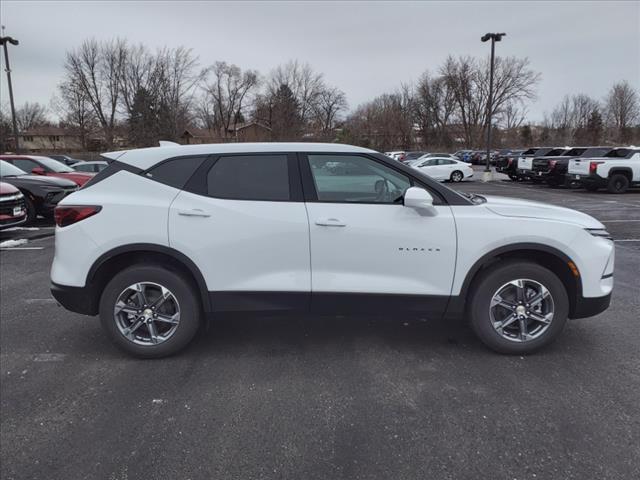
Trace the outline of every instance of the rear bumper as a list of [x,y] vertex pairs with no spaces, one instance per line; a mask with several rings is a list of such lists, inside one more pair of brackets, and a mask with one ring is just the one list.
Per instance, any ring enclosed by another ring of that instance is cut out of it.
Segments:
[[53,297],[61,306],[70,311],[81,314],[94,316],[98,314],[98,306],[92,291],[85,287],[74,287],[56,284],[51,282],[51,292]]
[[595,185],[601,187],[605,187],[607,184],[607,179],[596,175],[592,175],[572,174],[568,173],[565,178],[569,182],[579,182],[585,184],[591,185]]

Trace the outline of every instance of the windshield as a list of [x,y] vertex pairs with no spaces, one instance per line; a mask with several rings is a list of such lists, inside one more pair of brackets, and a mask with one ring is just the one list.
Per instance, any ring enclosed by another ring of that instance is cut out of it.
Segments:
[[59,161],[44,157],[37,157],[36,160],[43,165],[54,172],[59,173],[65,173],[74,172],[74,170],[60,162]]
[[543,155],[545,156],[561,156],[565,151],[565,149],[563,148],[556,148],[558,149],[553,149]]
[[15,166],[3,160],[0,160],[0,177],[17,176],[26,175],[26,172]]
[[564,153],[563,156],[580,156],[588,149],[584,148],[572,148]]
[[587,157],[600,157],[604,156],[613,149],[607,148],[588,148],[590,149],[586,149],[583,153],[582,156]]

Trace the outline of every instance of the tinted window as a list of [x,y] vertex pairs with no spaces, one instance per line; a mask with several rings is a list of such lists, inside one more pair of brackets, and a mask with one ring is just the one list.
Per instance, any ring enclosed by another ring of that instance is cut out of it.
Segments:
[[208,172],[208,194],[213,197],[229,199],[268,201],[286,201],[290,199],[289,177],[288,170],[288,161],[286,155],[245,155],[241,156],[220,157]]
[[368,158],[354,155],[308,155],[309,162],[319,201],[354,203],[397,203],[411,183],[408,177],[396,171]]
[[0,160],[0,177],[9,176],[19,176],[27,173],[16,166],[3,160]]
[[30,172],[35,168],[40,167],[40,165],[34,161],[29,159],[16,159],[14,160],[10,160],[10,164],[11,163],[22,170],[28,173],[32,173]]
[[172,159],[164,162],[152,168],[145,173],[146,176],[156,181],[180,189],[182,189],[186,183],[202,163],[206,157],[202,156],[196,157],[185,157]]
[[546,153],[545,156],[561,156],[565,151],[565,149],[559,148],[557,149],[553,149]]
[[439,165],[451,165],[455,163],[454,161],[445,159],[440,159],[439,161],[438,159]]
[[94,165],[90,164],[85,164],[81,165],[76,165],[72,167],[74,170],[84,172],[92,172],[97,171],[94,169]]

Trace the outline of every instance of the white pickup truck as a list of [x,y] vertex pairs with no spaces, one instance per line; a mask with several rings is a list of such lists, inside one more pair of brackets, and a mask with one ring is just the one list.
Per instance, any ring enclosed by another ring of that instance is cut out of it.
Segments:
[[568,168],[567,179],[572,182],[580,182],[588,191],[595,191],[601,188],[605,188],[612,193],[625,193],[630,186],[640,185],[640,148],[634,147],[614,148],[603,157],[591,158],[578,158],[570,160]]
[[534,158],[550,156],[560,156],[570,149],[570,147],[551,148],[547,147],[538,149],[537,149],[534,154],[526,154],[530,151],[525,152],[518,158],[517,165],[517,177],[521,180],[532,180],[536,182],[542,181],[542,179],[538,179],[533,172],[532,167]]

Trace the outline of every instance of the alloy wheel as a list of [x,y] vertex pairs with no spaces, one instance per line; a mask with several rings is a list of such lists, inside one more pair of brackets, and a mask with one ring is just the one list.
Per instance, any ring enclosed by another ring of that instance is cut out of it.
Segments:
[[138,345],[153,346],[164,342],[170,338],[176,331],[180,321],[180,305],[172,292],[163,286],[152,282],[141,282],[130,285],[119,294],[114,307],[114,319],[121,334],[130,341]]
[[555,309],[553,297],[548,289],[539,282],[529,279],[516,279],[505,284],[498,289],[492,297],[489,309],[491,323],[496,332],[502,337],[510,341],[523,343],[536,339],[546,332],[553,321]]

